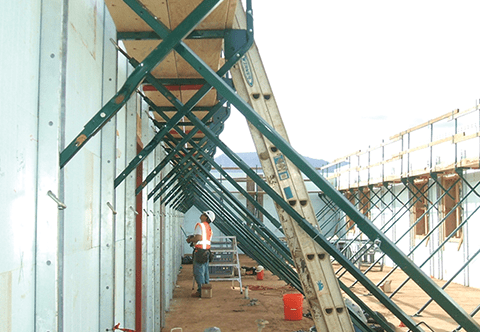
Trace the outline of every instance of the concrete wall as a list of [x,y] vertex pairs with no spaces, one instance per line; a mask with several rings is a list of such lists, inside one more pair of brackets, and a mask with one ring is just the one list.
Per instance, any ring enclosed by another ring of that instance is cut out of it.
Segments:
[[[3,254],[0,260],[0,319],[3,331],[67,331],[72,329],[90,331],[111,329],[116,322],[127,328],[136,328],[136,260],[136,175],[133,171],[115,190],[113,181],[137,154],[137,121],[141,131],[138,141],[145,146],[155,134],[138,98],[134,96],[68,163],[63,169],[59,168],[59,152],[77,136],[88,122],[115,93],[132,70],[122,56],[118,56],[109,38],[116,39],[116,29],[102,0],[84,1],[18,1],[2,4],[4,18],[0,22],[0,41],[4,47],[4,56],[9,59],[0,65],[2,73],[0,137],[3,143],[0,148],[0,185],[1,189],[0,249]],[[143,204],[140,210],[142,218],[142,279],[141,318],[143,329],[160,331],[172,295],[181,259],[173,254],[181,241],[179,225],[184,221],[181,215],[147,199],[146,195],[160,179],[161,174],[142,192]],[[164,157],[164,151],[159,147],[143,161],[143,177]],[[61,210],[54,198],[67,206]]]
[[[40,57],[40,41],[38,37],[41,28],[40,1],[26,1],[6,2],[1,6],[4,11],[4,17],[0,22],[0,40],[2,45],[10,45],[2,48],[3,57],[10,60],[2,62],[0,80],[1,84],[0,95],[2,99],[0,129],[0,188],[0,249],[2,253],[0,260],[0,320],[5,331],[33,331],[35,324],[33,315],[35,299],[35,268],[36,258],[35,251],[37,203],[36,187],[38,136],[39,65]],[[18,29],[18,17],[22,18],[22,29]],[[53,208],[54,220],[56,215],[56,206],[52,204]]]

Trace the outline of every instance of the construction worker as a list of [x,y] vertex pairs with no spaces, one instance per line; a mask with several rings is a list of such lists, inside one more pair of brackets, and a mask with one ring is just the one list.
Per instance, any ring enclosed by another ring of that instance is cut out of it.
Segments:
[[186,242],[194,244],[193,263],[193,272],[197,286],[197,292],[193,293],[191,297],[201,297],[201,290],[202,284],[209,284],[209,262],[212,257],[210,250],[212,235],[212,231],[210,225],[215,219],[215,213],[209,210],[202,213],[200,217],[200,222],[196,224],[193,235],[188,236]]

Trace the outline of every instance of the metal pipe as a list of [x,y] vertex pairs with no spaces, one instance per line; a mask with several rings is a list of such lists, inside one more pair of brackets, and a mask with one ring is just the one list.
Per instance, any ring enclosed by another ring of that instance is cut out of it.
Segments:
[[[456,273],[442,286],[442,289],[444,289],[461,273],[470,263],[480,252],[480,248],[474,255],[467,260],[462,267],[460,267]],[[420,316],[420,313],[427,308],[429,304],[434,300],[430,298],[413,316],[416,317]]]
[[54,200],[57,205],[57,206],[59,210],[63,210],[66,209],[67,206],[57,198],[55,194],[50,190],[47,193],[48,196]]

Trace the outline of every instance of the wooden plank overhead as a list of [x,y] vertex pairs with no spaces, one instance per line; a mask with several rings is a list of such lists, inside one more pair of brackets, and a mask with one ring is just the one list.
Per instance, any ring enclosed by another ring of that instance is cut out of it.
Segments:
[[[175,29],[203,0],[142,0],[141,3],[170,30]],[[106,0],[106,4],[119,32],[149,32],[153,31],[142,19],[121,0]],[[153,76],[159,79],[182,79],[203,78],[198,72],[176,52],[172,51],[152,72]],[[196,53],[212,70],[217,71],[225,61],[222,57],[223,39],[190,39],[183,42]],[[224,0],[209,16],[196,27],[197,30],[219,30],[232,29],[238,0]],[[141,63],[161,42],[161,40],[145,39],[147,40],[124,40],[123,43],[128,54]],[[159,107],[173,106],[160,92],[151,89],[145,89],[144,94]],[[170,91],[184,104],[197,92],[200,86],[194,87],[184,88]],[[208,107],[217,104],[217,93],[213,88],[195,107]],[[206,115],[206,111],[193,112],[200,120]],[[164,119],[155,113],[155,119],[161,123],[165,123]],[[185,127],[179,124],[187,132],[193,129],[192,125]],[[171,118],[175,112],[168,112],[167,115]],[[196,138],[203,137],[203,133],[195,135]],[[181,137],[177,133],[174,137]]]

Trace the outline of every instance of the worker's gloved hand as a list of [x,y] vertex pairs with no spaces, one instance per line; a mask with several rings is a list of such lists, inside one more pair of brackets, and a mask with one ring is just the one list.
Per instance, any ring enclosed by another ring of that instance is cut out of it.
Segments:
[[187,243],[190,243],[192,239],[194,236],[195,235],[189,235],[186,240]]

